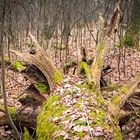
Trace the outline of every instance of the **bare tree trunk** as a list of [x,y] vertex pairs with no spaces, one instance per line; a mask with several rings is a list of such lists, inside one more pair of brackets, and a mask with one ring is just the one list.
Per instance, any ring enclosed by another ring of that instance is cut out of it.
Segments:
[[7,101],[7,97],[5,83],[5,66],[4,51],[3,39],[4,29],[5,13],[6,9],[6,5],[7,1],[6,0],[4,1],[3,10],[2,18],[1,31],[1,39],[0,43],[1,47],[1,63],[2,75],[1,86],[1,90],[3,95],[4,105],[5,110],[8,120],[8,121],[12,128],[15,132],[17,136],[17,139],[22,139],[22,137],[18,131],[15,125],[14,124],[9,111],[8,108]]
[[96,53],[94,58],[94,62],[92,63],[91,72],[93,80],[94,85],[97,93],[101,92],[100,91],[100,84],[101,72],[103,67],[104,59],[109,47],[109,41],[108,37],[112,36],[111,35],[114,31],[114,30],[118,29],[118,27],[120,20],[120,2],[122,1],[118,0],[116,4],[115,10],[114,10],[113,14],[110,19],[109,24],[107,27],[104,27],[104,20],[100,15],[100,26],[99,37],[99,41],[97,46]]

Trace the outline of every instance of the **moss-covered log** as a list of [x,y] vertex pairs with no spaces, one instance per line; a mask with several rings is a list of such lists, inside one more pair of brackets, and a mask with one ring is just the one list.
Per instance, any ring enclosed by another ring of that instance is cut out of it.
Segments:
[[[52,140],[56,139],[54,140],[77,139],[81,139],[79,140],[86,139],[107,139],[120,140],[122,137],[120,131],[119,125],[118,124],[118,120],[111,115],[106,107],[104,99],[99,97],[99,95],[92,91],[88,84],[82,83],[84,84],[78,84],[78,83],[74,85],[69,85],[68,89],[66,85],[61,89],[57,90],[53,95],[52,93],[46,102],[45,102],[42,110],[37,119],[37,139],[40,140],[45,140],[43,139]],[[62,90],[63,88],[63,93],[61,92]]]
[[[37,116],[37,121],[36,136],[38,140],[45,140],[43,139],[51,140],[80,139],[80,140],[85,139],[102,139],[121,140],[122,138],[121,131],[119,125],[120,114],[122,111],[120,110],[127,98],[133,95],[139,88],[139,83],[140,79],[138,75],[134,80],[133,80],[127,85],[128,87],[124,86],[118,90],[119,94],[118,97],[122,97],[118,102],[118,98],[115,96],[110,104],[107,107],[107,100],[102,97],[102,95],[98,94],[91,89],[88,84],[80,82],[74,83],[73,84],[69,81],[64,82],[63,87],[56,89],[49,97],[44,103],[42,109],[35,111],[31,113],[26,113],[22,110],[17,112],[16,109],[9,109],[11,113],[16,126],[19,126],[19,121],[21,128],[27,128],[30,132],[31,128],[36,128],[36,118]],[[5,116],[1,116],[0,125],[7,124]],[[0,111],[4,113],[3,107]],[[117,111],[114,110],[117,109]],[[115,101],[116,98],[116,103]],[[124,114],[127,115],[129,114]]]

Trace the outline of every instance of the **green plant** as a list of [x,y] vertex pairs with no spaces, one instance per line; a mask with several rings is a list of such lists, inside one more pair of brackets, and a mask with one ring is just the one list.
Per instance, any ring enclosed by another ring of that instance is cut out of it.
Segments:
[[14,69],[20,72],[21,72],[27,69],[28,68],[24,66],[20,63],[22,62],[17,61],[13,63],[12,66]]
[[120,43],[117,43],[113,46],[116,48],[120,48],[121,47]]
[[132,47],[133,45],[133,39],[132,35],[128,34],[126,34],[123,39],[122,41],[124,45],[126,45],[128,47]]
[[37,90],[41,93],[45,93],[49,90],[49,86],[43,83],[37,83],[35,86]]
[[28,130],[25,126],[24,129],[24,135],[23,133],[24,140],[33,140],[33,139],[30,135]]

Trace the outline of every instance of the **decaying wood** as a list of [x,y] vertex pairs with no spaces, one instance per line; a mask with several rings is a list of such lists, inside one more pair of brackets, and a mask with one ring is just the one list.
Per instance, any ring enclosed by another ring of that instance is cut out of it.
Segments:
[[131,81],[126,85],[121,88],[119,92],[119,95],[115,96],[112,101],[112,102],[109,103],[108,108],[108,109],[110,112],[111,113],[115,116],[118,117],[118,116],[121,117],[121,109],[126,101],[127,101],[129,97],[133,96],[140,88],[140,75],[138,75],[133,79],[131,80],[133,81]]
[[110,19],[108,27],[106,33],[107,36],[109,36],[114,32],[116,31],[114,30],[118,30],[118,27],[120,23],[121,19],[121,7],[120,9],[121,0],[117,0],[119,1],[116,3],[115,9]]
[[120,9],[119,11],[120,5],[120,0],[118,0],[117,5],[116,3],[116,7],[107,27],[104,27],[104,20],[101,15],[100,18],[100,24],[99,39],[97,47],[96,52],[93,63],[92,62],[91,72],[93,80],[93,82],[95,86],[96,92],[100,92],[100,82],[101,72],[103,68],[104,59],[108,51],[109,47],[109,43],[110,41],[108,37],[110,37],[112,34],[114,29],[116,28],[117,24],[119,24],[120,14]]
[[68,74],[69,70],[70,69],[76,67],[77,67],[77,61],[72,61],[68,63],[64,66],[65,72],[65,74]]
[[94,58],[94,60],[91,67],[91,71],[92,77],[95,87],[97,93],[101,92],[100,91],[100,84],[101,72],[103,68],[103,64],[104,58],[108,49],[108,44],[105,40],[104,42],[100,43],[99,44],[97,47],[97,52]]
[[[22,105],[20,108],[12,107],[12,108],[10,107],[8,108],[13,119],[14,123],[18,129],[18,131],[23,132],[24,127],[26,127],[30,133],[35,135],[36,121],[36,119],[40,111],[42,105],[47,98],[48,97],[48,93],[44,94],[40,94],[38,90],[36,89],[35,84],[36,83],[41,81],[45,78],[41,72],[34,66],[32,66],[25,72],[26,76],[30,76],[27,78],[30,78],[31,84],[23,89],[23,91],[17,98],[17,99],[21,104]],[[12,128],[9,126],[9,122],[4,110],[3,106],[0,106],[0,127],[5,125],[9,127],[5,129],[8,130]],[[39,74],[40,78],[39,76],[40,79],[37,78]],[[36,73],[36,74],[33,73],[37,72]],[[15,111],[12,111],[13,110]]]
[[[17,110],[16,114],[13,114],[11,111],[11,114],[13,121],[15,125],[18,129],[19,131],[23,133],[23,130],[25,126],[29,131],[33,131],[31,132],[32,134],[34,130],[35,132],[36,124],[36,119],[39,112],[38,111],[34,111],[29,113],[30,112],[27,112],[25,108],[20,109],[22,110]],[[8,125],[9,127],[9,124],[7,116],[4,114],[2,115],[0,115],[0,126],[3,126]],[[3,111],[2,110],[1,108],[0,111],[0,112],[5,112],[3,108]],[[10,126],[9,129],[11,129]]]
[[96,54],[95,52],[94,60],[91,66],[91,72],[94,85],[97,93],[101,92],[100,91],[100,84],[101,72],[103,68],[103,65],[104,59],[109,47],[109,41],[106,35],[106,29],[104,29],[104,20],[101,15],[99,21],[100,22],[100,26],[101,26],[99,33],[99,38],[98,43],[96,47]]
[[78,52],[77,58],[78,56],[77,61],[77,68],[76,73],[79,74],[80,74],[80,66],[82,61],[85,60],[86,60],[86,54],[87,56],[85,48],[79,45],[77,48],[77,54]]
[[56,84],[61,84],[56,81],[55,81],[54,77],[55,75],[58,71],[58,70],[53,63],[49,55],[44,49],[45,48],[41,47],[37,41],[31,33],[29,35],[35,46],[35,50],[36,50],[34,54],[26,53],[26,54],[18,52],[19,51],[11,50],[11,52],[15,53],[15,54],[23,59],[23,61],[24,61],[31,65],[34,65],[43,73],[47,80],[49,84],[51,90],[53,89]]

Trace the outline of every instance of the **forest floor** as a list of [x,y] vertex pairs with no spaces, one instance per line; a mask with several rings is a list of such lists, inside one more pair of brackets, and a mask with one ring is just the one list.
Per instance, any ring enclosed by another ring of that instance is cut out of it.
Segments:
[[[118,63],[119,55],[118,51],[109,54],[105,62],[106,65],[110,64],[112,69],[113,69],[112,72],[105,77],[109,84],[120,84],[120,85],[124,84],[134,77],[136,73],[140,72],[140,52],[134,49],[129,49],[129,48],[125,50],[125,58],[123,57],[119,58],[121,59],[120,63]],[[16,72],[9,68],[9,66],[7,66],[6,71],[6,89],[8,102],[8,106],[11,107],[22,108],[22,106],[18,100],[17,101],[18,98],[22,93],[25,88],[29,86],[32,82],[29,78],[28,80],[25,73]],[[137,133],[140,133],[140,118],[130,122],[127,126],[128,127],[124,126],[124,127],[127,140],[134,140],[136,132],[133,131],[137,131]],[[64,80],[67,81],[67,80],[71,81],[72,85],[76,84],[74,83],[82,82],[82,78],[80,77],[74,76],[70,74],[66,75]],[[6,135],[10,135],[11,132],[10,131],[6,132],[2,130],[4,129],[2,127],[0,130],[0,139],[1,139],[8,136]],[[0,106],[3,106],[3,100],[1,94],[0,97]],[[25,111],[30,112],[32,108],[29,106],[30,107]],[[140,140],[140,135],[139,135],[137,140]],[[73,53],[71,59],[74,58]],[[120,65],[119,68],[118,70],[118,65]],[[88,50],[89,52],[91,51],[89,50]],[[1,78],[1,74],[0,76]]]

